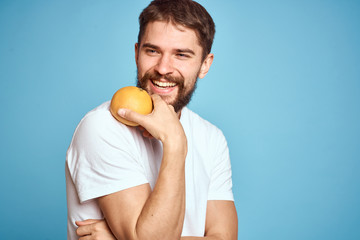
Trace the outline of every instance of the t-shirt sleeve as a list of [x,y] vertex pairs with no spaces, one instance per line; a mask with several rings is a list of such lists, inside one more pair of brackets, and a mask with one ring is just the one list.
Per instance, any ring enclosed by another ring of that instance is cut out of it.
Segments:
[[71,143],[67,153],[67,162],[71,176],[76,188],[81,203],[85,201],[109,194],[132,187],[146,183],[148,183],[144,168],[139,159],[137,150],[130,130],[125,126],[120,126],[117,121],[105,114],[111,114],[104,111],[104,113],[98,114],[88,114],[80,123],[75,132]]
[[232,189],[232,177],[231,164],[229,155],[229,151],[226,140],[224,136],[220,130],[219,131],[216,138],[215,145],[215,153],[213,156],[213,164],[211,174],[209,190],[208,196],[208,200],[227,200],[234,201]]

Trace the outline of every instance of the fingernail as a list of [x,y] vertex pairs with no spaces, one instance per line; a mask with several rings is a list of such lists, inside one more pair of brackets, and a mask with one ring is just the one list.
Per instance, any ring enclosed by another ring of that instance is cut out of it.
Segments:
[[125,109],[119,109],[118,112],[118,114],[122,117],[126,116],[125,115]]

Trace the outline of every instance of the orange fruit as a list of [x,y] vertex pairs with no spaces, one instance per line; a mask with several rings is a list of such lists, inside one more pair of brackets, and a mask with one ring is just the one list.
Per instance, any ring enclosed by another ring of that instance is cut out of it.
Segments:
[[110,111],[114,118],[126,125],[131,126],[138,126],[138,124],[127,120],[123,118],[118,115],[118,110],[121,108],[129,109],[141,114],[146,115],[152,112],[153,108],[152,100],[149,94],[144,90],[140,88],[133,86],[128,86],[118,90],[113,96],[110,105]]

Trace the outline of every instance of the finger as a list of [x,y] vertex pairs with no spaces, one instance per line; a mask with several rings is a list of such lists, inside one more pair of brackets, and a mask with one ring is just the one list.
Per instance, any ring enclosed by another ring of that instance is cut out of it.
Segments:
[[175,107],[174,109],[173,105],[168,105],[170,109],[174,112],[175,112]]
[[158,101],[163,99],[157,94],[152,94],[151,97],[153,101]]
[[143,134],[144,137],[152,139],[153,137],[146,129],[145,131],[144,129]]
[[92,231],[92,224],[87,225],[81,226],[76,229],[76,234],[79,236],[83,236],[90,235]]
[[151,97],[153,102],[154,110],[158,104],[166,104],[166,103],[160,96],[156,94],[152,94]]
[[171,109],[174,113],[175,111],[174,107],[170,104],[167,104],[159,95],[155,94],[154,94],[152,95],[151,96],[153,101],[154,109],[154,111],[157,107],[158,106],[162,104],[167,105],[170,109],[170,111]]
[[138,128],[140,131],[144,131],[145,129],[145,128],[139,125]]
[[96,219],[85,219],[87,220],[79,221],[75,221],[75,224],[78,226],[82,226],[92,224],[100,221],[102,220]]
[[78,239],[80,240],[91,240],[92,238],[92,236],[90,235],[85,235],[87,236],[83,236]]
[[143,125],[142,122],[143,124],[146,120],[146,116],[138,113],[134,111],[127,109],[122,108],[118,110],[118,112],[119,116],[123,118],[132,122],[138,123],[139,125]]

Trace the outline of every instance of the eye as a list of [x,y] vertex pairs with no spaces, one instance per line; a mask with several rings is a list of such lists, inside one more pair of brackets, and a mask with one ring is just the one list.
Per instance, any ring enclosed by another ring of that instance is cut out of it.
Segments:
[[147,54],[151,55],[155,55],[158,54],[158,51],[154,49],[147,49],[145,50]]
[[190,57],[190,55],[183,53],[179,53],[176,55],[180,58],[181,58],[185,59]]

